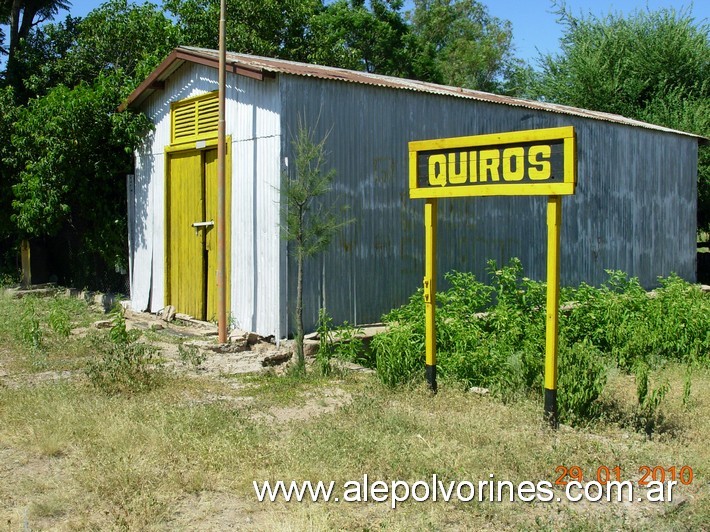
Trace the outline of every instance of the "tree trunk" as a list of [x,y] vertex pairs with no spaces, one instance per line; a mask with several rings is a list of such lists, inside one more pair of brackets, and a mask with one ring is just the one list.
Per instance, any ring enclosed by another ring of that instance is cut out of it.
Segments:
[[22,38],[27,38],[34,22],[34,18],[37,12],[37,7],[32,4],[22,0],[13,0],[10,13],[10,29],[8,55],[6,67],[6,78],[9,84],[17,91],[22,90],[22,77],[16,58],[17,48]]
[[31,274],[31,257],[30,252],[31,252],[29,240],[23,239],[21,242],[21,257],[22,275],[22,279],[21,284],[23,288],[30,288],[32,283]]
[[[296,323],[295,350],[297,367],[299,371],[305,371],[305,361],[303,349],[304,339],[303,312],[303,264],[304,260],[303,253],[303,237],[302,230],[300,230],[296,240],[297,256],[297,282],[296,305]],[[303,221],[301,216],[300,228],[302,228]]]
[[20,12],[23,6],[21,0],[13,0],[11,7],[10,18],[10,31],[9,56],[12,57],[14,48],[17,44],[20,30]]

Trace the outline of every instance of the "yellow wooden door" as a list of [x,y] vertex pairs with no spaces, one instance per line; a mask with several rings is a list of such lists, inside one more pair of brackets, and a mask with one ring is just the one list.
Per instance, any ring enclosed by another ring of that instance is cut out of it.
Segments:
[[[218,164],[217,159],[217,148],[204,152],[205,220],[214,220],[215,226],[205,233],[206,263],[207,272],[206,281],[208,286],[206,303],[207,313],[206,319],[212,321],[217,319],[217,209],[218,192],[217,181]],[[226,271],[230,273],[230,241],[229,237],[230,217],[230,194],[231,190],[229,172],[227,172],[226,188]],[[227,300],[226,305],[229,313],[230,306],[229,289],[229,283],[227,289]],[[229,153],[226,155],[226,167],[229,168]],[[229,274],[225,279],[229,280]]]
[[202,319],[204,314],[204,276],[204,230],[196,228],[191,224],[203,221],[204,206],[203,191],[203,172],[202,157],[199,151],[174,152],[168,156],[167,191],[167,218],[166,222],[167,250],[167,304],[175,306],[178,311]]
[[[216,281],[217,255],[217,149],[201,151],[194,150],[174,152],[168,155],[166,227],[166,270],[166,305],[174,305],[178,311],[203,320],[215,320],[217,315]],[[227,179],[227,229],[229,225],[229,179]],[[227,273],[229,270],[229,240],[227,240]]]

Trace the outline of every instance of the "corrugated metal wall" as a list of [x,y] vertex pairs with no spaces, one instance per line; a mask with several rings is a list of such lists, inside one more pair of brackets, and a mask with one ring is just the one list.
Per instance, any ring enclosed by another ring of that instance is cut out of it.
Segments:
[[280,101],[277,81],[268,78],[262,82],[239,76],[230,75],[229,79],[237,79],[236,106],[226,116],[228,134],[233,134],[232,219],[232,263],[231,296],[233,317],[237,327],[264,335],[281,336],[287,325],[278,311],[282,304],[280,262],[283,244],[279,235],[279,188],[281,171],[280,160],[281,137],[280,124]]
[[[227,134],[232,136],[232,225],[231,318],[238,327],[278,336],[287,326],[277,309],[286,300],[281,291],[280,266],[283,244],[278,235],[280,160],[280,112],[278,86],[274,80],[258,81],[239,76],[228,75],[226,115]],[[217,90],[216,70],[205,66],[187,63],[167,79],[164,90],[155,92],[141,107],[157,127],[136,154],[134,215],[131,224],[134,251],[131,276],[131,301],[134,309],[156,312],[164,307],[164,293],[165,147],[170,144],[170,103]]]
[[[379,321],[382,313],[404,302],[421,283],[423,275],[423,200],[413,201],[408,198],[407,141],[571,125],[576,127],[579,165],[577,195],[563,199],[562,260],[562,284],[601,283],[606,279],[605,269],[619,269],[639,277],[644,286],[653,287],[658,276],[673,273],[694,281],[695,267],[697,141],[692,138],[639,128],[517,107],[311,78],[281,75],[282,103],[283,154],[293,158],[288,130],[294,131],[299,115],[316,127],[320,138],[330,131],[327,143],[329,160],[338,173],[329,201],[349,205],[356,222],[345,229],[326,254],[310,261],[306,269],[305,320],[308,328],[314,327],[319,306],[324,303],[336,322],[365,323]],[[454,269],[474,272],[478,278],[486,279],[486,260],[495,259],[499,264],[519,256],[530,278],[545,279],[546,234],[545,198],[522,198],[470,198],[439,201],[439,274]],[[295,263],[289,258],[289,318],[292,314],[295,297]]]

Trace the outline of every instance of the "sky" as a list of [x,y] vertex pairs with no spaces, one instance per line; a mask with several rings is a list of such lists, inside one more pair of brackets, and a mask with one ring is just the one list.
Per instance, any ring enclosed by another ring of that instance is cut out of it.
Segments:
[[[553,14],[552,0],[481,0],[487,6],[490,14],[498,18],[509,20],[512,24],[516,56],[536,66],[540,54],[555,53],[559,51],[559,42],[563,26],[557,22],[557,15]],[[665,7],[671,7],[677,10],[686,8],[691,9],[691,15],[698,21],[710,22],[710,0],[695,0],[694,4],[689,0],[566,0],[566,4],[574,15],[592,13],[600,17],[610,13],[622,13],[626,15],[638,10],[655,10]],[[83,16],[101,4],[103,0],[70,0],[72,4],[70,12],[72,16]],[[412,5],[411,0],[405,0],[405,8]],[[57,18],[62,18],[67,14],[63,11]],[[154,0],[155,4],[160,4],[160,0]]]

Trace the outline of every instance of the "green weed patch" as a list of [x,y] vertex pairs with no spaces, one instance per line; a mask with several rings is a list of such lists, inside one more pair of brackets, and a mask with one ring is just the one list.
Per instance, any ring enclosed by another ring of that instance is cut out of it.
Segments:
[[[710,297],[676,276],[660,279],[660,287],[649,295],[636,280],[616,271],[608,271],[609,279],[599,288],[584,284],[563,290],[560,321],[559,402],[561,419],[566,423],[581,424],[604,414],[599,402],[610,367],[617,367],[641,381],[648,372],[666,361],[707,365],[710,351]],[[487,387],[503,400],[542,393],[545,340],[545,306],[546,284],[523,277],[523,267],[518,259],[512,259],[508,265],[500,267],[492,260],[488,265],[490,284],[481,283],[472,274],[453,271],[445,275],[449,287],[437,295],[436,331],[438,372],[442,380],[469,386]],[[392,311],[383,317],[390,330],[375,337],[371,345],[379,378],[385,385],[394,386],[421,379],[423,374],[425,325],[422,291],[418,290],[406,305]],[[661,389],[638,395],[638,424],[650,434],[665,392]],[[685,387],[690,388],[690,375]]]

